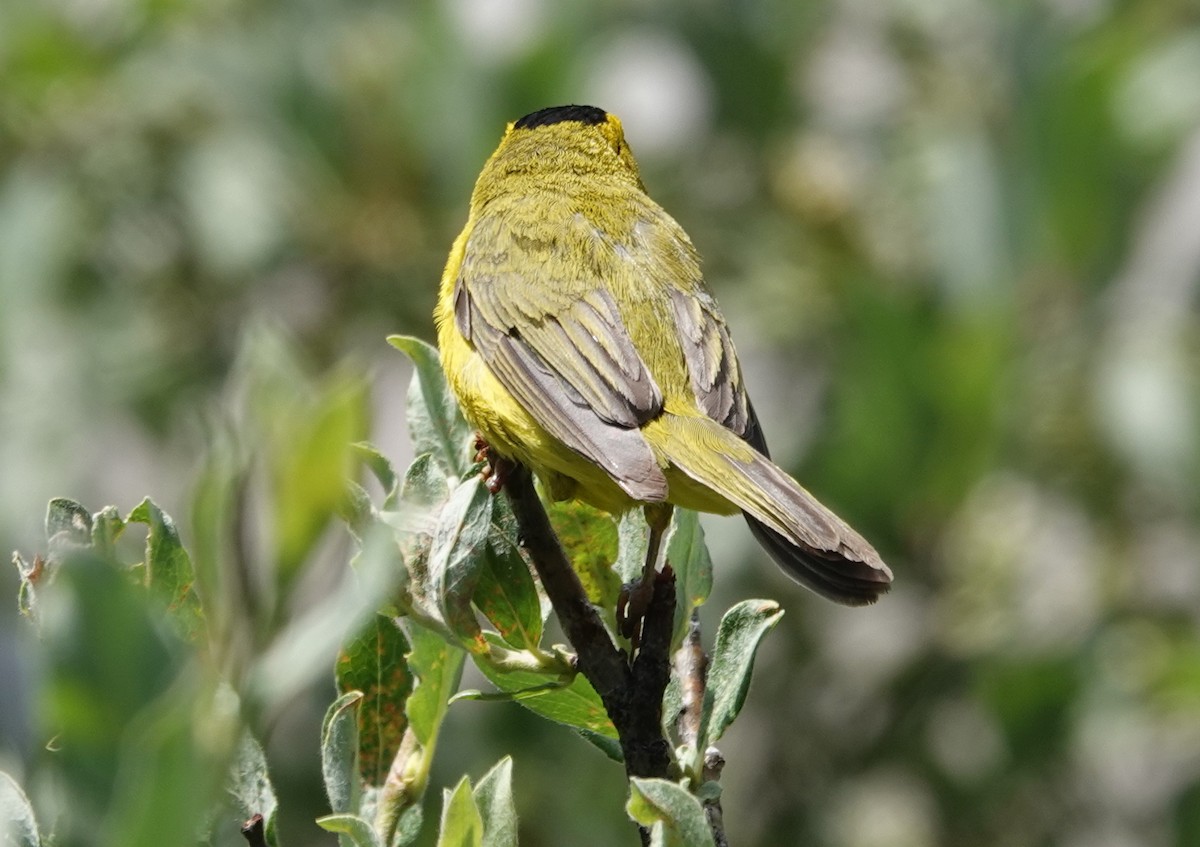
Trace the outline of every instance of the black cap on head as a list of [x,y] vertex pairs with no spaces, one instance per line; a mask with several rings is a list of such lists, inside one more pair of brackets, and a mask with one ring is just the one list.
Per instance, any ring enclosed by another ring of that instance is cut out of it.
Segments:
[[546,108],[526,115],[515,122],[514,128],[521,129],[530,129],[541,126],[546,126],[569,121],[576,121],[588,125],[594,125],[604,123],[608,117],[605,111],[596,107],[581,105],[566,105]]

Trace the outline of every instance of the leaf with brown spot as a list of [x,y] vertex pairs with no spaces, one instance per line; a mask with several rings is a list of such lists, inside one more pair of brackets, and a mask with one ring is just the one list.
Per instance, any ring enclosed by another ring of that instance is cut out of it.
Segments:
[[621,579],[612,568],[618,554],[618,527],[611,516],[579,501],[561,501],[549,504],[547,512],[554,530],[583,585],[589,601],[600,608],[608,610],[615,607],[621,587]]
[[358,635],[345,645],[337,660],[336,677],[339,692],[360,691],[363,696],[358,714],[359,769],[364,783],[371,786],[383,785],[408,723],[404,709],[406,700],[413,688],[413,677],[404,656],[409,650],[408,640],[392,618],[376,614]]

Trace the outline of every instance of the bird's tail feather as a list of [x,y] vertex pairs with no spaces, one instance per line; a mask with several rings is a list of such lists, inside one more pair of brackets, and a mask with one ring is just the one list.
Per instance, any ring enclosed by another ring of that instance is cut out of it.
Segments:
[[892,573],[870,544],[771,461],[724,426],[705,418],[665,415],[651,437],[653,446],[684,474],[719,493],[742,509],[755,537],[782,569],[796,580],[828,599],[847,605],[865,605],[873,602],[890,587]]
[[890,588],[891,575],[885,565],[864,574],[846,572],[847,560],[837,554],[812,549],[795,543],[757,519],[747,511],[744,515],[751,532],[776,563],[791,577],[823,597],[844,605],[859,606],[872,604]]

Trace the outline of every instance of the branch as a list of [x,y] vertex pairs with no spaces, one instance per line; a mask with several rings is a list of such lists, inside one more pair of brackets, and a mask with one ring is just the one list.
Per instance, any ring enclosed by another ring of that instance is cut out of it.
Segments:
[[[705,814],[714,838],[715,847],[729,847],[729,842],[724,830],[723,817],[723,811],[719,795],[715,798],[703,802]],[[703,780],[708,781],[718,781],[725,764],[725,760],[716,747],[709,747],[704,754],[704,761]]]
[[[717,747],[699,750],[701,724],[709,660],[702,647],[698,610],[693,609],[688,632],[675,657],[675,665],[682,689],[682,710],[678,717],[677,724],[680,740],[694,751],[694,758],[688,766],[694,780],[699,784],[710,781],[718,781],[725,763]],[[724,830],[722,805],[719,796],[703,801],[704,811],[712,833],[716,847],[730,847]]]
[[559,543],[533,485],[529,470],[519,465],[512,470],[504,484],[520,529],[521,541],[538,574],[567,637],[577,654],[579,668],[600,696],[618,734],[628,776],[669,778],[671,765],[671,748],[663,732],[661,716],[662,700],[670,672],[669,652],[675,603],[674,574],[666,567],[656,578],[653,595],[644,620],[642,644],[631,666],[624,653],[616,648],[603,621],[588,600],[583,587]]
[[631,669],[631,679],[619,703],[627,710],[622,725],[614,713],[615,704],[606,706],[620,734],[628,775],[671,778],[671,746],[663,734],[662,705],[671,670],[670,651],[676,596],[674,572],[665,564],[662,571],[656,574],[653,596],[644,618],[641,642]]
[[698,610],[693,610],[685,638],[675,657],[676,671],[680,679],[682,710],[677,719],[677,727],[681,743],[697,749],[699,742],[708,664],[708,658],[702,647]]
[[242,825],[241,832],[246,839],[250,847],[267,847],[267,843],[265,835],[264,820],[262,814],[255,814]]

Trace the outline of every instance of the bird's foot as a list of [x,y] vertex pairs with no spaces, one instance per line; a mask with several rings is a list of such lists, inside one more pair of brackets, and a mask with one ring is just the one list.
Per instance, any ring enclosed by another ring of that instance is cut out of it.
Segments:
[[645,579],[623,584],[619,594],[616,612],[617,631],[630,642],[631,654],[636,651],[639,644],[643,621],[653,595],[653,583]]
[[480,474],[489,492],[494,495],[499,493],[503,487],[515,465],[512,461],[496,454],[481,434],[476,433],[474,445],[476,450],[474,461],[485,463]]
[[[671,569],[671,565],[662,565],[662,570],[647,571],[637,582],[626,582],[620,589],[620,593],[617,597],[617,631],[629,641],[629,660],[633,660],[642,642],[647,615],[672,614],[674,610],[674,573]],[[654,595],[661,583],[669,583],[671,605],[665,609]]]
[[623,585],[619,594],[616,611],[616,621],[618,632],[630,642],[630,657],[634,656],[639,648],[646,616],[654,599],[656,585],[662,581],[674,581],[674,574],[668,565],[661,571],[650,571],[641,579]]

